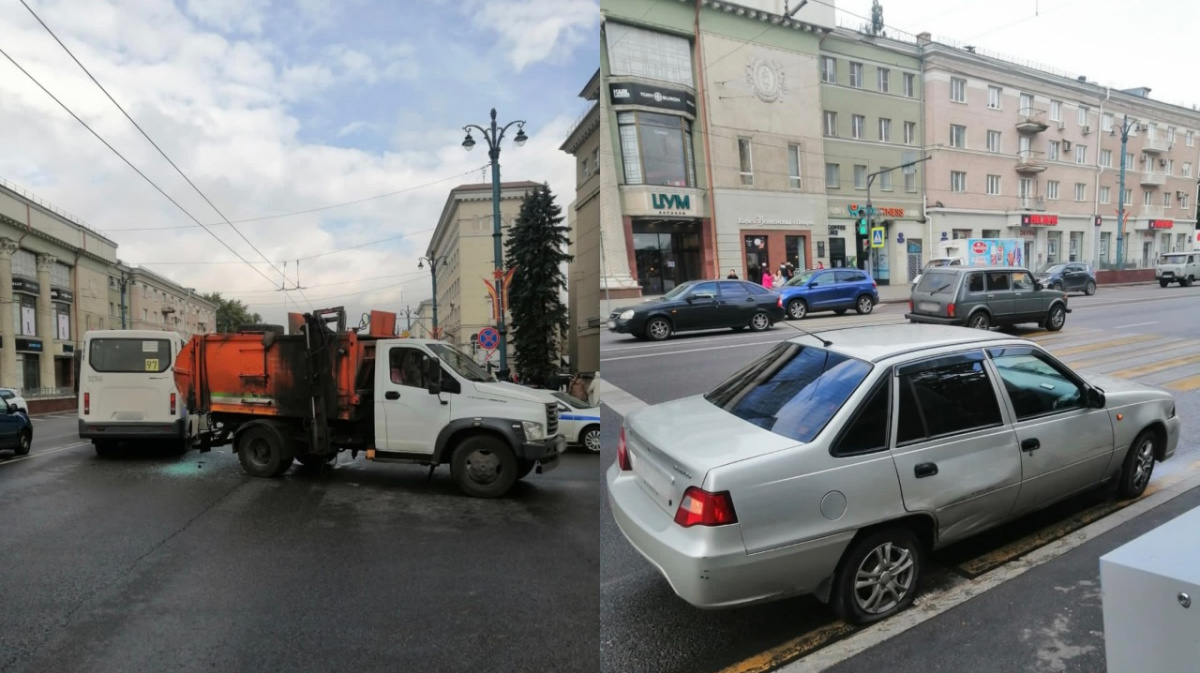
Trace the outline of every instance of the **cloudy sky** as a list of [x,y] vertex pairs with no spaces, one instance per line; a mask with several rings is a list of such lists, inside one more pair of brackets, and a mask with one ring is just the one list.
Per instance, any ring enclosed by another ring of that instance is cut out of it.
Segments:
[[[503,179],[548,181],[564,210],[574,196],[574,163],[559,147],[588,104],[576,95],[597,68],[598,0],[25,0],[85,66],[250,242],[241,239],[144,139],[18,0],[0,0],[0,47],[192,214],[249,260],[272,280],[261,277],[149,185],[7,61],[0,56],[0,128],[5,129],[0,175],[86,221],[119,244],[118,256],[202,291],[217,290],[242,299],[273,322],[282,321],[286,296],[309,308],[299,294],[273,291],[284,281],[251,247],[251,243],[295,282],[295,261],[299,257],[304,294],[316,306],[345,304],[354,316],[370,307],[397,309],[429,297],[429,272],[417,269],[450,187],[488,180],[486,148],[461,149],[463,124],[484,124],[493,105],[501,122],[524,118],[530,142],[518,149],[507,138],[501,158]],[[392,194],[353,205],[270,219],[255,219]]]
[[[1120,0],[1009,0],[1001,3],[988,0],[881,0],[885,24],[914,34],[927,31],[938,37],[946,37],[1015,58],[1041,63],[1113,88],[1151,87],[1151,98],[1180,105],[1200,104],[1200,92],[1193,86],[1196,78],[1188,74],[1200,18],[1191,0],[1156,0],[1152,2],[1132,3]],[[846,13],[869,17],[872,0],[837,0],[839,18],[861,24],[862,20]]]

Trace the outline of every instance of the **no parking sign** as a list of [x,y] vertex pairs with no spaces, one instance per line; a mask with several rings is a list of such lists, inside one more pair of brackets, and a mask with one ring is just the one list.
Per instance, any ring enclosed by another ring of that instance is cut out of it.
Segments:
[[481,347],[489,351],[494,349],[498,346],[499,340],[499,333],[494,327],[487,327],[480,331],[478,335],[478,342]]

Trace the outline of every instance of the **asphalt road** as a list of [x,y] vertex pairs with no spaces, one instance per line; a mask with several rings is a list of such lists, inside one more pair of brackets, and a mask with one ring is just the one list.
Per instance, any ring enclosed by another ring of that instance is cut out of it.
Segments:
[[[646,670],[695,673],[735,668],[765,651],[828,626],[832,621],[824,606],[807,597],[747,608],[721,611],[697,611],[678,599],[655,569],[634,550],[618,531],[605,501],[601,520],[601,671]],[[1076,369],[1102,372],[1166,388],[1175,394],[1184,423],[1183,438],[1175,458],[1156,468],[1155,483],[1194,464],[1200,456],[1200,341],[1193,337],[1200,329],[1200,288],[1160,288],[1156,285],[1101,289],[1094,297],[1071,296],[1072,312],[1062,333],[1048,334],[1031,325],[1012,332],[1031,336]],[[659,345],[607,333],[602,337],[601,367],[606,380],[645,403],[654,404],[705,392],[777,342],[798,335],[787,323],[755,335],[725,331],[680,336]],[[1095,499],[1081,498],[1056,508],[940,554],[923,591],[964,581],[958,568],[1032,532],[1067,519],[1095,505]],[[906,305],[880,305],[871,316],[819,314],[794,324],[813,331],[865,324],[903,323]],[[605,468],[614,461],[619,414],[606,407],[603,411],[602,463]]]
[[0,671],[334,671],[594,671],[597,667],[599,533],[594,511],[600,487],[596,456],[569,452],[558,469],[542,475],[531,474],[507,499],[481,500],[460,496],[443,467],[427,482],[425,468],[342,460],[337,468],[318,473],[296,468],[277,481],[245,477],[234,455],[223,450],[175,458],[145,450],[103,460],[77,438],[74,418],[35,419],[35,440],[28,458],[0,451]]

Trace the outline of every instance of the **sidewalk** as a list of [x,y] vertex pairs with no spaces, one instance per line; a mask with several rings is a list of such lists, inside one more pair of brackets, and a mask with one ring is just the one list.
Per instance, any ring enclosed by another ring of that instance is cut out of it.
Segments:
[[[1095,537],[1037,566],[1032,563],[1055,554],[1055,543],[1031,553],[1003,576],[988,582],[988,576],[1003,572],[1003,568],[983,576],[963,593],[969,598],[953,607],[939,609],[940,598],[918,605],[896,617],[779,669],[781,673],[796,673],[825,670],[834,673],[920,672],[1025,673],[1033,671],[1104,671],[1106,667],[1099,557],[1200,505],[1200,479],[1193,477],[1164,492],[1152,494],[1129,508],[1139,508],[1119,521],[1100,521],[1068,537],[1081,540],[1090,530]],[[1154,670],[1153,653],[1148,653],[1147,665]],[[1105,530],[1092,527],[1107,523],[1112,528]]]

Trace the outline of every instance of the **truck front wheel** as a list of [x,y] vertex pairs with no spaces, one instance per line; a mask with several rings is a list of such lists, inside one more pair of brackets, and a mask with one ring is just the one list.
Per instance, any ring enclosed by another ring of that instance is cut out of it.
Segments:
[[453,455],[451,462],[451,472],[460,489],[469,496],[485,498],[492,498],[501,496],[508,492],[519,477],[519,468],[517,460],[511,448],[504,442],[498,438],[485,435],[476,435],[467,438],[460,443]]
[[282,475],[292,464],[293,457],[280,434],[273,429],[266,426],[259,425],[246,430],[239,435],[237,440],[238,456],[244,470],[253,477],[274,477]]

